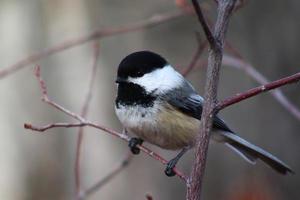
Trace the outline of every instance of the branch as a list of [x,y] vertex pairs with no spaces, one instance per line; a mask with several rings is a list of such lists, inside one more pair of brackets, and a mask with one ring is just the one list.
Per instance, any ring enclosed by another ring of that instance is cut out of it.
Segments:
[[59,110],[73,118],[81,122],[84,122],[85,120],[85,119],[78,115],[66,109],[62,106],[61,106],[50,99],[47,92],[47,88],[45,84],[45,83],[41,77],[40,72],[40,66],[37,66],[35,69],[35,75],[37,78],[39,82],[42,94],[42,101],[43,101],[48,104],[54,107],[58,110]]
[[[43,132],[49,129],[53,128],[62,127],[66,128],[87,126],[95,128],[103,131],[110,134],[111,135],[123,140],[127,142],[131,139],[128,135],[117,132],[110,128],[85,120],[85,122],[75,123],[54,123],[43,126],[36,126],[29,123],[25,123],[24,126],[25,129],[29,129],[34,131]],[[142,145],[137,145],[140,149],[142,151],[151,157],[165,165],[169,162],[166,160],[158,154],[154,152],[148,148]],[[180,171],[176,168],[174,168],[174,171],[176,175],[186,183],[187,179],[185,175]]]
[[216,48],[216,41],[212,33],[212,32],[209,27],[207,22],[206,21],[204,17],[200,6],[197,0],[192,0],[193,5],[199,21],[202,26],[203,29],[209,43],[212,48]]
[[[44,81],[43,80],[40,75],[40,68],[38,65],[36,68],[36,76],[39,81],[43,96],[43,99],[48,99],[45,102],[54,107],[60,111],[66,114],[79,121],[79,123],[56,123],[50,124],[43,126],[36,126],[29,123],[25,123],[24,126],[25,129],[30,129],[30,130],[42,132],[52,128],[61,127],[69,128],[72,127],[80,127],[87,126],[95,128],[101,130],[127,142],[131,139],[128,135],[120,133],[102,125],[97,124],[89,121],[74,113],[54,102],[48,97],[47,92]],[[154,152],[146,147],[142,145],[137,145],[140,149],[142,151],[151,157],[165,165],[169,162],[166,160],[158,154]],[[177,176],[186,183],[187,179],[185,175],[180,171],[176,168],[174,168],[174,171]]]
[[29,65],[34,63],[43,58],[49,56],[85,43],[94,40],[125,33],[141,30],[153,27],[169,21],[186,15],[192,14],[192,12],[188,12],[181,10],[173,12],[168,12],[161,14],[157,14],[143,21],[113,28],[109,28],[97,30],[89,34],[78,37],[73,39],[67,40],[49,48],[46,48],[27,57],[17,62],[10,66],[0,69],[0,79],[1,79]]
[[[99,44],[95,42],[94,47],[94,51],[93,62],[92,66],[90,82],[89,81],[88,91],[86,95],[84,103],[82,107],[81,113],[81,117],[85,118],[87,115],[90,103],[92,96],[92,90],[94,85],[96,74],[98,62],[99,54]],[[75,175],[76,195],[77,199],[80,199],[81,186],[80,173],[80,160],[82,144],[84,135],[83,134],[83,127],[80,127],[78,131],[76,149],[76,154],[74,171]]]
[[[223,56],[222,64],[227,66],[236,68],[237,69],[245,71],[245,73],[254,79],[254,80],[263,85],[269,83],[270,81],[258,71],[256,70],[254,66],[244,60],[240,55],[236,57],[226,55]],[[290,113],[299,120],[300,120],[300,112],[299,108],[290,101],[278,87],[277,89],[270,92],[271,95]],[[202,59],[200,59],[196,62],[197,66],[192,68],[199,68],[206,67],[207,65],[207,61]]]
[[[225,40],[225,35],[228,25],[230,16],[233,10],[236,0],[219,0],[218,5],[218,15],[214,31],[213,39],[214,43],[212,43],[211,35],[206,33],[207,38],[210,44],[210,48],[208,60],[208,67],[205,90],[203,111],[201,117],[200,128],[200,132],[198,135],[196,145],[195,160],[193,165],[191,174],[188,181],[187,188],[187,200],[201,200],[201,190],[204,173],[208,147],[209,141],[209,135],[212,125],[213,112],[217,101],[217,90],[219,77],[219,73],[222,61],[224,40]],[[201,22],[201,17],[199,14],[200,7],[196,0],[193,0],[194,6],[201,24],[204,30],[207,28],[206,23]]]
[[300,72],[293,75],[280,79],[264,85],[254,88],[242,93],[234,95],[233,97],[230,97],[218,103],[216,107],[215,106],[215,111],[218,111],[223,109],[229,106],[237,103],[244,100],[257,95],[264,92],[281,87],[285,85],[298,82],[300,79]]
[[[229,56],[225,56],[223,60],[224,64],[241,69],[243,69],[245,72],[259,83],[262,84],[266,84],[270,81],[255,69],[255,67],[245,61],[245,60],[238,50],[235,49],[227,40],[226,45],[227,49],[235,56],[237,57],[237,59]],[[271,91],[271,95],[285,108],[293,115],[299,120],[300,120],[300,110],[292,103],[287,98],[280,89],[278,89],[274,91]]]
[[[201,55],[207,46],[207,41],[201,42],[200,38],[199,33],[196,32],[196,37],[198,42],[198,46],[196,52],[195,52],[189,65],[185,68],[184,68],[182,72],[181,72],[183,76],[187,76],[196,66],[196,65],[198,62]],[[210,19],[211,18],[204,19],[201,9],[197,3],[197,1],[196,1],[194,2],[193,2],[198,9],[197,15],[201,24],[203,23],[207,25],[204,26],[208,29],[207,32],[208,32],[207,39],[212,36],[210,36],[211,31],[210,31],[209,27],[212,23]],[[245,5],[247,0],[241,0],[237,1],[234,8],[234,12],[238,11],[240,9]],[[178,6],[179,7],[183,9],[187,6],[187,4],[186,0],[179,0],[175,2]],[[231,46],[227,41],[225,41],[226,45],[233,51],[234,50]],[[207,61],[206,63],[202,63],[206,65],[207,65]],[[235,53],[238,53],[236,50]]]
[[[270,81],[264,76],[259,72],[256,70],[254,66],[247,62],[240,56],[236,58],[228,55],[224,55],[223,62],[223,64],[232,67],[234,67],[240,70],[244,70],[246,74],[247,74],[259,83],[263,85],[269,83]],[[286,97],[280,89],[276,89],[276,90],[270,92],[273,97],[286,109],[295,117],[299,120],[300,120],[300,110]]]
[[90,196],[101,188],[105,185],[111,180],[115,177],[127,167],[132,160],[133,155],[129,152],[125,158],[123,159],[121,163],[111,170],[112,171],[103,178],[91,187],[89,188],[85,191],[80,194],[79,199],[81,200],[85,199]]
[[43,132],[49,129],[62,127],[64,128],[68,128],[79,127],[88,126],[88,123],[83,122],[81,123],[55,123],[49,124],[42,126],[36,126],[29,123],[25,123],[24,126],[25,129],[29,129],[34,131]]
[[[242,56],[240,54],[238,55],[234,55],[237,57],[235,57],[228,55],[224,55],[222,62],[222,64],[231,67],[233,67],[240,70],[244,70],[246,74],[247,74],[259,83],[263,85],[268,84],[266,83],[272,82],[269,80],[258,71],[256,70],[254,66],[244,60]],[[297,119],[300,120],[300,111],[298,107],[289,100],[279,88],[273,88],[277,90],[273,90],[269,93],[291,114]],[[197,64],[196,68],[200,68],[208,66],[207,65],[207,61],[200,59],[195,63],[199,63],[201,64]],[[194,66],[191,70],[195,68]]]

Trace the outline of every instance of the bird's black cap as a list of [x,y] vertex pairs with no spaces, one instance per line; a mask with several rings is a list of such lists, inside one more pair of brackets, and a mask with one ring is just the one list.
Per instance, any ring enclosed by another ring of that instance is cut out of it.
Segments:
[[130,54],[123,59],[119,65],[117,74],[119,79],[120,78],[126,79],[129,77],[140,77],[159,68],[162,68],[167,65],[168,62],[162,57],[159,55],[155,53],[148,51],[138,51],[140,52],[135,52],[131,54]]

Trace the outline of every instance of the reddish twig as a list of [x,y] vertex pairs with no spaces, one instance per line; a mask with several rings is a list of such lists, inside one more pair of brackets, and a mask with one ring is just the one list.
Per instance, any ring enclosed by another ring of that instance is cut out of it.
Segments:
[[82,123],[55,123],[49,124],[42,126],[35,126],[31,124],[27,123],[24,124],[24,128],[26,129],[35,130],[33,131],[43,132],[49,129],[62,127],[66,128],[81,127],[89,125],[86,123],[80,122]]
[[207,39],[210,44],[211,48],[217,48],[217,42],[214,37],[212,32],[207,22],[204,17],[200,6],[197,0],[192,0],[193,5],[196,13],[198,17],[198,19],[202,27]]
[[86,199],[89,195],[90,196],[101,188],[105,185],[111,180],[115,177],[127,167],[132,160],[133,155],[129,152],[123,160],[116,167],[112,169],[110,173],[106,175],[106,176],[89,188],[81,193],[79,197],[80,200]]
[[[57,127],[80,127],[87,126],[95,128],[103,131],[118,138],[128,142],[131,138],[128,135],[120,133],[102,125],[97,124],[89,121],[61,106],[54,102],[49,99],[45,85],[45,84],[40,75],[40,68],[38,65],[36,69],[36,74],[37,78],[39,81],[40,85],[43,95],[43,99],[48,99],[45,102],[59,110],[75,119],[76,119],[81,123],[55,123],[46,125],[41,127],[32,125],[33,124],[26,123],[24,124],[24,128],[36,131],[42,132],[49,129]],[[169,162],[166,160],[158,154],[154,152],[146,147],[142,145],[137,145],[141,150],[149,156],[160,162],[164,165],[165,165]],[[174,171],[176,175],[186,183],[187,179],[185,175],[180,171],[176,168],[174,168]]]
[[206,22],[201,14],[201,10],[199,5],[196,0],[192,0],[193,3],[200,22],[206,34],[207,39],[210,44],[210,48],[208,60],[208,67],[205,90],[204,96],[205,102],[204,100],[203,111],[201,117],[200,127],[200,131],[198,135],[196,145],[195,160],[193,165],[191,174],[188,181],[187,188],[187,200],[201,200],[201,192],[202,184],[205,168],[208,147],[209,141],[209,135],[212,125],[213,112],[217,101],[217,91],[219,76],[220,69],[222,61],[224,40],[225,40],[225,35],[229,22],[229,18],[232,13],[236,0],[222,0],[218,1],[218,15],[213,35],[209,29]]
[[[99,52],[99,43],[95,43],[94,46],[94,52],[92,68],[90,81],[88,86],[88,90],[81,112],[81,117],[85,118],[87,116],[88,110],[92,96],[92,91],[95,80],[98,62]],[[76,194],[76,196],[79,200],[81,190],[80,171],[80,163],[81,149],[83,141],[83,127],[80,127],[78,131],[76,149],[75,165],[74,170],[75,176]]]
[[[223,62],[223,64],[228,66],[237,68],[238,69],[243,70],[251,77],[259,83],[263,85],[269,83],[270,81],[253,67],[251,64],[244,61],[242,57],[235,58],[235,57],[224,55]],[[273,97],[286,109],[295,117],[299,120],[300,120],[300,110],[286,97],[280,89],[277,89],[270,92]]]
[[300,72],[293,75],[280,79],[264,85],[254,88],[242,93],[234,95],[233,97],[230,97],[218,103],[214,110],[218,111],[221,110],[229,106],[237,103],[244,100],[257,95],[264,92],[281,87],[285,85],[297,82],[300,80]]
[[[120,133],[102,125],[97,124],[86,120],[83,121],[85,122],[75,123],[56,123],[50,124],[43,126],[36,126],[29,123],[25,123],[24,126],[25,129],[29,129],[35,131],[42,132],[52,128],[61,127],[69,128],[70,127],[80,127],[87,126],[95,128],[103,131],[110,134],[111,135],[128,142],[131,138],[128,135]],[[149,156],[160,162],[164,165],[165,165],[169,162],[166,160],[158,154],[154,152],[146,147],[141,145],[137,145],[141,150]],[[175,167],[174,171],[178,177],[184,181],[185,182],[187,182],[187,179],[185,175],[180,171],[176,168]]]
[[79,120],[77,121],[84,122],[85,120],[85,119],[78,115],[74,113],[69,110],[68,110],[62,106],[59,105],[53,101],[49,99],[48,93],[47,92],[47,88],[45,84],[45,83],[41,77],[40,70],[40,66],[36,66],[35,71],[35,75],[37,78],[39,82],[42,94],[42,101],[43,101],[48,104],[52,106],[66,114],[73,118]]
[[[238,68],[244,70],[248,75],[254,79],[259,83],[263,85],[269,83],[270,81],[255,69],[255,67],[251,65],[252,64],[246,62],[244,58],[237,49],[232,46],[227,40],[226,42],[226,46],[227,48],[236,58],[229,56],[224,56],[223,63],[226,65]],[[275,89],[277,90],[271,91],[271,95],[285,108],[293,115],[299,120],[300,120],[300,110],[292,103],[287,98],[280,89]]]
[[[254,80],[263,85],[269,83],[270,81],[258,71],[256,70],[254,66],[247,62],[243,60],[244,59],[240,56],[235,57],[227,55],[223,56],[222,64],[227,66],[236,68],[237,69],[242,70],[248,75],[254,79]],[[299,120],[300,120],[300,112],[299,108],[290,101],[283,93],[278,87],[276,90],[274,90],[270,91],[270,94],[287,110],[295,117]],[[197,68],[201,68],[207,66],[207,61],[202,59],[200,59],[196,62],[198,63],[196,67]]]
[[[227,41],[225,41],[225,44],[227,48],[234,56],[226,55],[223,56],[222,64],[227,66],[236,68],[237,69],[242,70],[248,75],[254,79],[254,80],[263,85],[269,83],[270,81],[258,71],[257,71],[255,67],[248,62],[246,62],[242,55]],[[275,99],[276,100],[295,117],[299,120],[300,120],[300,110],[284,95],[282,91],[278,88],[278,89],[271,91],[270,93]],[[207,61],[202,59],[198,59],[195,63],[197,68],[201,68],[205,66],[207,66]],[[196,67],[193,67],[187,74],[191,72],[191,70]],[[182,73],[185,73],[186,68],[185,68]]]
[[0,79],[6,77],[6,76],[15,72],[33,63],[34,63],[43,58],[65,50],[85,43],[94,40],[102,38],[116,35],[145,29],[153,27],[169,21],[185,15],[192,14],[192,12],[186,12],[182,10],[180,10],[173,12],[169,12],[161,14],[157,14],[143,21],[136,23],[129,24],[127,25],[114,28],[109,28],[97,30],[89,34],[65,41],[58,44],[52,47],[43,49],[21,60],[10,66],[0,69]]

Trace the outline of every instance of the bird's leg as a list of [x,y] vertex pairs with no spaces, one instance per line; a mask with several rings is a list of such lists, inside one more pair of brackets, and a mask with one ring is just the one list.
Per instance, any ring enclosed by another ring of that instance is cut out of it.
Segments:
[[164,171],[166,175],[170,177],[175,175],[175,174],[174,170],[173,170],[179,160],[190,148],[191,147],[184,147],[175,157],[168,162],[166,166],[165,171]]
[[122,135],[128,136],[128,132],[126,128],[123,128],[122,133]]
[[138,154],[140,153],[140,149],[136,146],[138,145],[142,145],[143,141],[142,139],[133,137],[133,138],[130,139],[128,145],[130,149],[133,154]]

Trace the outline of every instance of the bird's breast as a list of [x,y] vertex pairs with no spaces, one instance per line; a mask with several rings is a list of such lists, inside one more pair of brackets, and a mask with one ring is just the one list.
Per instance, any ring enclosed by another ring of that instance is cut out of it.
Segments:
[[123,124],[125,128],[132,129],[136,129],[138,130],[143,128],[147,130],[155,128],[157,125],[157,114],[160,110],[155,106],[149,107],[147,108],[140,105],[124,105],[120,104],[115,107],[116,113],[121,123]]
[[166,149],[179,149],[188,146],[193,145],[197,133],[199,128],[199,120],[188,116],[179,111],[175,109],[169,104],[163,105],[161,103],[155,102],[152,107],[145,108],[145,107],[137,105],[129,106],[121,106],[123,105],[116,106],[116,113],[119,119],[126,129],[135,134],[146,141],[159,146]]

